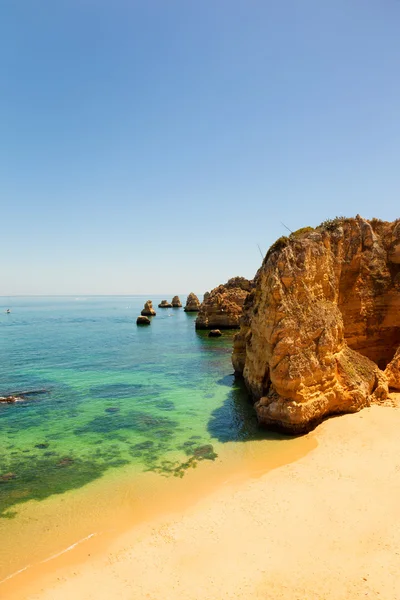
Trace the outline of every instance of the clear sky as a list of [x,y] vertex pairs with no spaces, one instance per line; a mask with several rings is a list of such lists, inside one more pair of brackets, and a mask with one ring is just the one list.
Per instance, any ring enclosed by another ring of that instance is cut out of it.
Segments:
[[0,0],[0,145],[1,259],[0,294],[106,294],[203,292],[237,274],[252,278],[261,262],[258,243],[264,252],[276,238],[286,233],[281,221],[293,230],[339,215],[376,217],[388,220],[400,217],[400,2],[396,0],[92,0]]

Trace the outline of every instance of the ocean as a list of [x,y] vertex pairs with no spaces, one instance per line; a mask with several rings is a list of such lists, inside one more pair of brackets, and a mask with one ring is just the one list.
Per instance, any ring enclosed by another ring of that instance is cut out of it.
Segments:
[[[244,461],[253,459],[259,448],[262,455],[281,451],[284,437],[268,433],[258,427],[254,411],[242,382],[234,377],[231,362],[233,332],[224,332],[221,338],[208,338],[208,332],[195,330],[196,313],[186,313],[182,309],[160,309],[156,307],[165,296],[151,296],[157,315],[148,326],[138,327],[135,322],[148,296],[0,297],[0,395],[28,393],[23,401],[12,404],[0,404],[0,476],[8,475],[0,484],[0,580],[84,537],[121,521],[134,523],[152,506],[155,513],[163,504],[163,493],[172,507],[178,495],[184,497],[188,490],[179,481],[188,480],[194,490],[198,481],[213,481],[225,460],[232,473]],[[179,296],[184,305],[186,294]]]

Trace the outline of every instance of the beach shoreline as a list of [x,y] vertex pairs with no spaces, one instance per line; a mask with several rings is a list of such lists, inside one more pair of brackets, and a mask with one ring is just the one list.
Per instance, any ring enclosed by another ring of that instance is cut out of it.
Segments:
[[11,600],[85,600],[109,598],[167,600],[179,597],[183,600],[231,598],[236,600],[270,598],[278,599],[337,600],[368,597],[392,600],[400,599],[400,585],[397,574],[400,563],[400,531],[394,526],[400,514],[398,503],[400,495],[400,441],[398,437],[400,409],[392,407],[373,406],[358,413],[327,420],[307,438],[318,440],[318,445],[294,462],[289,462],[258,476],[242,476],[211,488],[196,501],[131,528],[101,547],[100,538],[87,540],[61,564],[54,562],[35,577],[7,581],[7,597]]
[[[85,563],[89,557],[102,556],[119,537],[148,523],[152,524],[178,516],[200,501],[222,488],[239,486],[249,479],[258,478],[270,470],[291,462],[308,453],[317,445],[312,435],[301,438],[283,438],[279,440],[232,442],[218,446],[218,456],[215,461],[203,460],[194,468],[188,469],[182,478],[161,476],[153,472],[137,473],[129,467],[117,470],[79,490],[72,490],[63,495],[51,497],[39,503],[32,502],[19,506],[16,520],[3,521],[2,539],[16,539],[17,544],[13,552],[18,554],[6,570],[2,569],[0,580],[0,597],[15,598],[25,598],[37,586],[37,582],[50,576],[56,571]],[[11,550],[10,546],[3,553],[3,561]]]

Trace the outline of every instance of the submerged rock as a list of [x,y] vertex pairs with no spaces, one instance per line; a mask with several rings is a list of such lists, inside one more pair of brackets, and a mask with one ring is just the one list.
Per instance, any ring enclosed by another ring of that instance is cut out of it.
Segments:
[[324,223],[316,229],[307,228],[274,242],[256,276],[253,289],[246,300],[240,331],[235,337],[232,361],[236,372],[241,374],[254,399],[258,418],[262,424],[291,433],[306,433],[329,415],[357,411],[373,402],[386,401],[390,387],[400,389],[400,267],[398,251],[400,244],[400,220],[390,223],[375,219],[367,221],[358,216],[351,219],[339,218]]
[[174,296],[171,303],[173,308],[178,308],[182,307],[181,301],[180,300],[178,296]]
[[204,295],[204,300],[200,307],[199,313],[196,320],[196,329],[232,329],[239,328],[240,324],[240,318],[242,315],[244,302],[252,287],[252,282],[242,277],[237,277],[230,279],[226,284],[221,285]]
[[16,473],[10,472],[5,474],[0,475],[0,484],[3,483],[8,483],[8,482],[13,480],[17,477]]
[[218,329],[213,329],[215,330],[210,330],[208,334],[208,337],[220,337],[222,334],[220,330]]
[[150,325],[151,323],[150,319],[146,316],[138,316],[136,321],[137,325]]
[[73,458],[71,457],[64,457],[58,462],[56,466],[59,467],[66,467],[71,465],[75,462]]
[[190,293],[187,298],[186,304],[184,308],[185,313],[186,312],[198,312],[200,307],[200,302],[198,298],[194,293]]
[[157,306],[160,308],[172,308],[172,304],[170,303],[166,300],[162,300],[160,304]]
[[40,390],[35,390],[19,392],[14,392],[7,396],[0,396],[0,403],[6,403],[10,404],[28,399],[32,396],[42,395],[43,394],[47,394],[49,390],[42,389],[38,389]]
[[0,403],[4,403],[11,404],[16,402],[17,401],[22,400],[22,398],[18,396],[14,395],[9,395],[11,396],[1,396],[0,399]]
[[156,316],[156,312],[153,307],[152,305],[152,301],[151,300],[147,300],[149,301],[146,301],[143,309],[141,312],[141,315],[144,316]]

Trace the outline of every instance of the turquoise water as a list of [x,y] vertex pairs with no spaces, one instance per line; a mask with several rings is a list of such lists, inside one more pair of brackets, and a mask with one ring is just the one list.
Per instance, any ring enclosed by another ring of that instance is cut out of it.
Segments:
[[[0,396],[20,392],[38,392],[15,404],[0,404],[0,476],[12,472],[12,477],[0,484],[0,516],[12,518],[15,514],[14,505],[32,499],[38,500],[82,486],[109,471],[130,464],[136,466],[138,471],[153,471],[163,476],[181,476],[198,461],[215,459],[222,444],[229,441],[253,439],[265,437],[258,429],[253,410],[243,386],[233,378],[230,359],[233,332],[225,332],[223,337],[209,339],[206,332],[196,332],[194,326],[195,314],[187,314],[181,309],[158,309],[149,327],[136,327],[136,318],[148,297],[141,296],[115,297],[64,297],[0,298]],[[152,296],[154,307],[163,297]],[[4,313],[9,306],[12,314]]]

